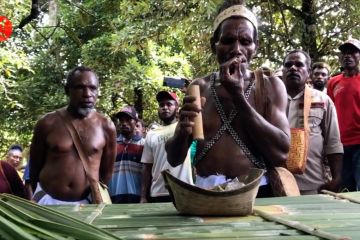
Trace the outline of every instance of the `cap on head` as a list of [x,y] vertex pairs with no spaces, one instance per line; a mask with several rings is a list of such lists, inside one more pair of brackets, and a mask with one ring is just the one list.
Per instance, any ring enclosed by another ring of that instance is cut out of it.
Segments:
[[256,30],[257,32],[258,27],[258,23],[255,15],[247,8],[243,5],[235,5],[226,9],[219,13],[214,22],[213,27],[214,31],[216,31],[216,30],[223,21],[231,17],[232,17],[236,16],[245,18],[252,23],[254,27]]
[[339,46],[339,50],[342,51],[347,48],[349,47],[353,47],[357,49],[360,53],[360,41],[356,39],[349,39],[344,42],[344,43]]
[[127,106],[123,108],[115,115],[115,117],[120,118],[122,116],[126,115],[132,118],[133,119],[138,120],[138,114],[134,107],[130,106]]
[[178,98],[175,92],[161,91],[156,95],[156,100],[159,102],[163,100],[164,99],[166,99],[175,100],[178,104],[179,102]]

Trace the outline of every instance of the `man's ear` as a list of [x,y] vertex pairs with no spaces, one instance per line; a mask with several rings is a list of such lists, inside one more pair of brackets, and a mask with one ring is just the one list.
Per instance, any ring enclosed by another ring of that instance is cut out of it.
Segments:
[[259,41],[258,37],[255,41],[255,50],[252,55],[252,59],[256,54],[259,46]]
[[216,43],[213,35],[210,39],[210,43],[212,52],[214,54],[216,54],[216,47],[215,45]]
[[255,42],[256,46],[256,50],[257,52],[260,42],[259,44],[259,39],[257,38]]

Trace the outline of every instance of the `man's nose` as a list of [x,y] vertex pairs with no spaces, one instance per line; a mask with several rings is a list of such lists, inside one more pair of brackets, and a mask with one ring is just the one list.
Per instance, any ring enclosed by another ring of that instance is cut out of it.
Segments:
[[233,54],[234,56],[238,56],[243,55],[242,51],[242,47],[239,41],[235,41],[233,48]]
[[294,64],[292,64],[289,68],[290,71],[296,71],[297,69],[296,65]]
[[91,90],[89,88],[85,88],[83,92],[83,95],[87,97],[91,96]]

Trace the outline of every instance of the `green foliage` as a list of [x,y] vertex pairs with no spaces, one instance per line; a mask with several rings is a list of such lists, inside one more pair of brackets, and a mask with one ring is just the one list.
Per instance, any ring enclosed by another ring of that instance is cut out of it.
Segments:
[[[51,0],[40,1],[42,13],[39,18],[24,27],[23,31],[15,30],[13,37],[8,41],[0,43],[0,102],[2,106],[0,113],[0,153],[12,143],[17,142],[27,146],[31,138],[32,127],[40,116],[65,105],[67,100],[63,90],[63,85],[68,71],[79,64],[84,64],[94,69],[98,73],[101,85],[98,109],[109,116],[115,113],[125,105],[135,105],[145,121],[149,123],[157,120],[157,105],[155,99],[156,92],[166,88],[162,86],[164,76],[177,76],[193,79],[217,70],[216,60],[211,52],[209,42],[212,32],[212,24],[222,0],[120,0],[94,1]],[[286,52],[294,48],[303,48],[309,51],[315,60],[327,60],[333,68],[337,69],[337,47],[339,43],[350,36],[360,38],[359,22],[360,18],[356,7],[360,5],[360,0],[336,1],[289,0],[283,1],[275,0],[261,1],[247,0],[247,4],[259,17],[261,24],[259,31],[260,47],[251,67],[255,68],[265,64],[275,69],[279,67]],[[16,26],[30,11],[31,1],[9,0],[0,2],[0,14],[9,17]],[[49,5],[56,6],[57,11],[49,10]]]

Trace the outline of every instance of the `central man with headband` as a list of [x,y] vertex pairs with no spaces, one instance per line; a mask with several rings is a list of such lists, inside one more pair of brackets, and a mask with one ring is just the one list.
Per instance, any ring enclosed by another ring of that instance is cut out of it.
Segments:
[[[179,121],[175,134],[167,143],[166,148],[169,162],[173,167],[182,163],[193,140],[192,131],[194,124],[194,117],[202,111],[203,117],[204,140],[198,141],[195,157],[196,178],[195,182],[198,187],[208,188],[220,184],[238,176],[247,174],[252,167],[270,170],[280,166],[284,166],[288,155],[290,139],[289,126],[285,113],[287,103],[286,90],[282,81],[275,77],[266,77],[260,72],[255,73],[249,70],[249,65],[258,47],[258,25],[255,15],[243,5],[243,1],[225,1],[219,9],[219,13],[214,22],[214,31],[211,41],[212,52],[216,55],[220,70],[202,78],[196,79],[192,83],[200,86],[200,94],[204,103],[201,109],[196,106],[194,97],[188,95],[184,97],[184,102],[179,114]],[[273,190],[270,186],[271,177],[264,177],[261,182],[258,197],[269,197],[274,195]]]

